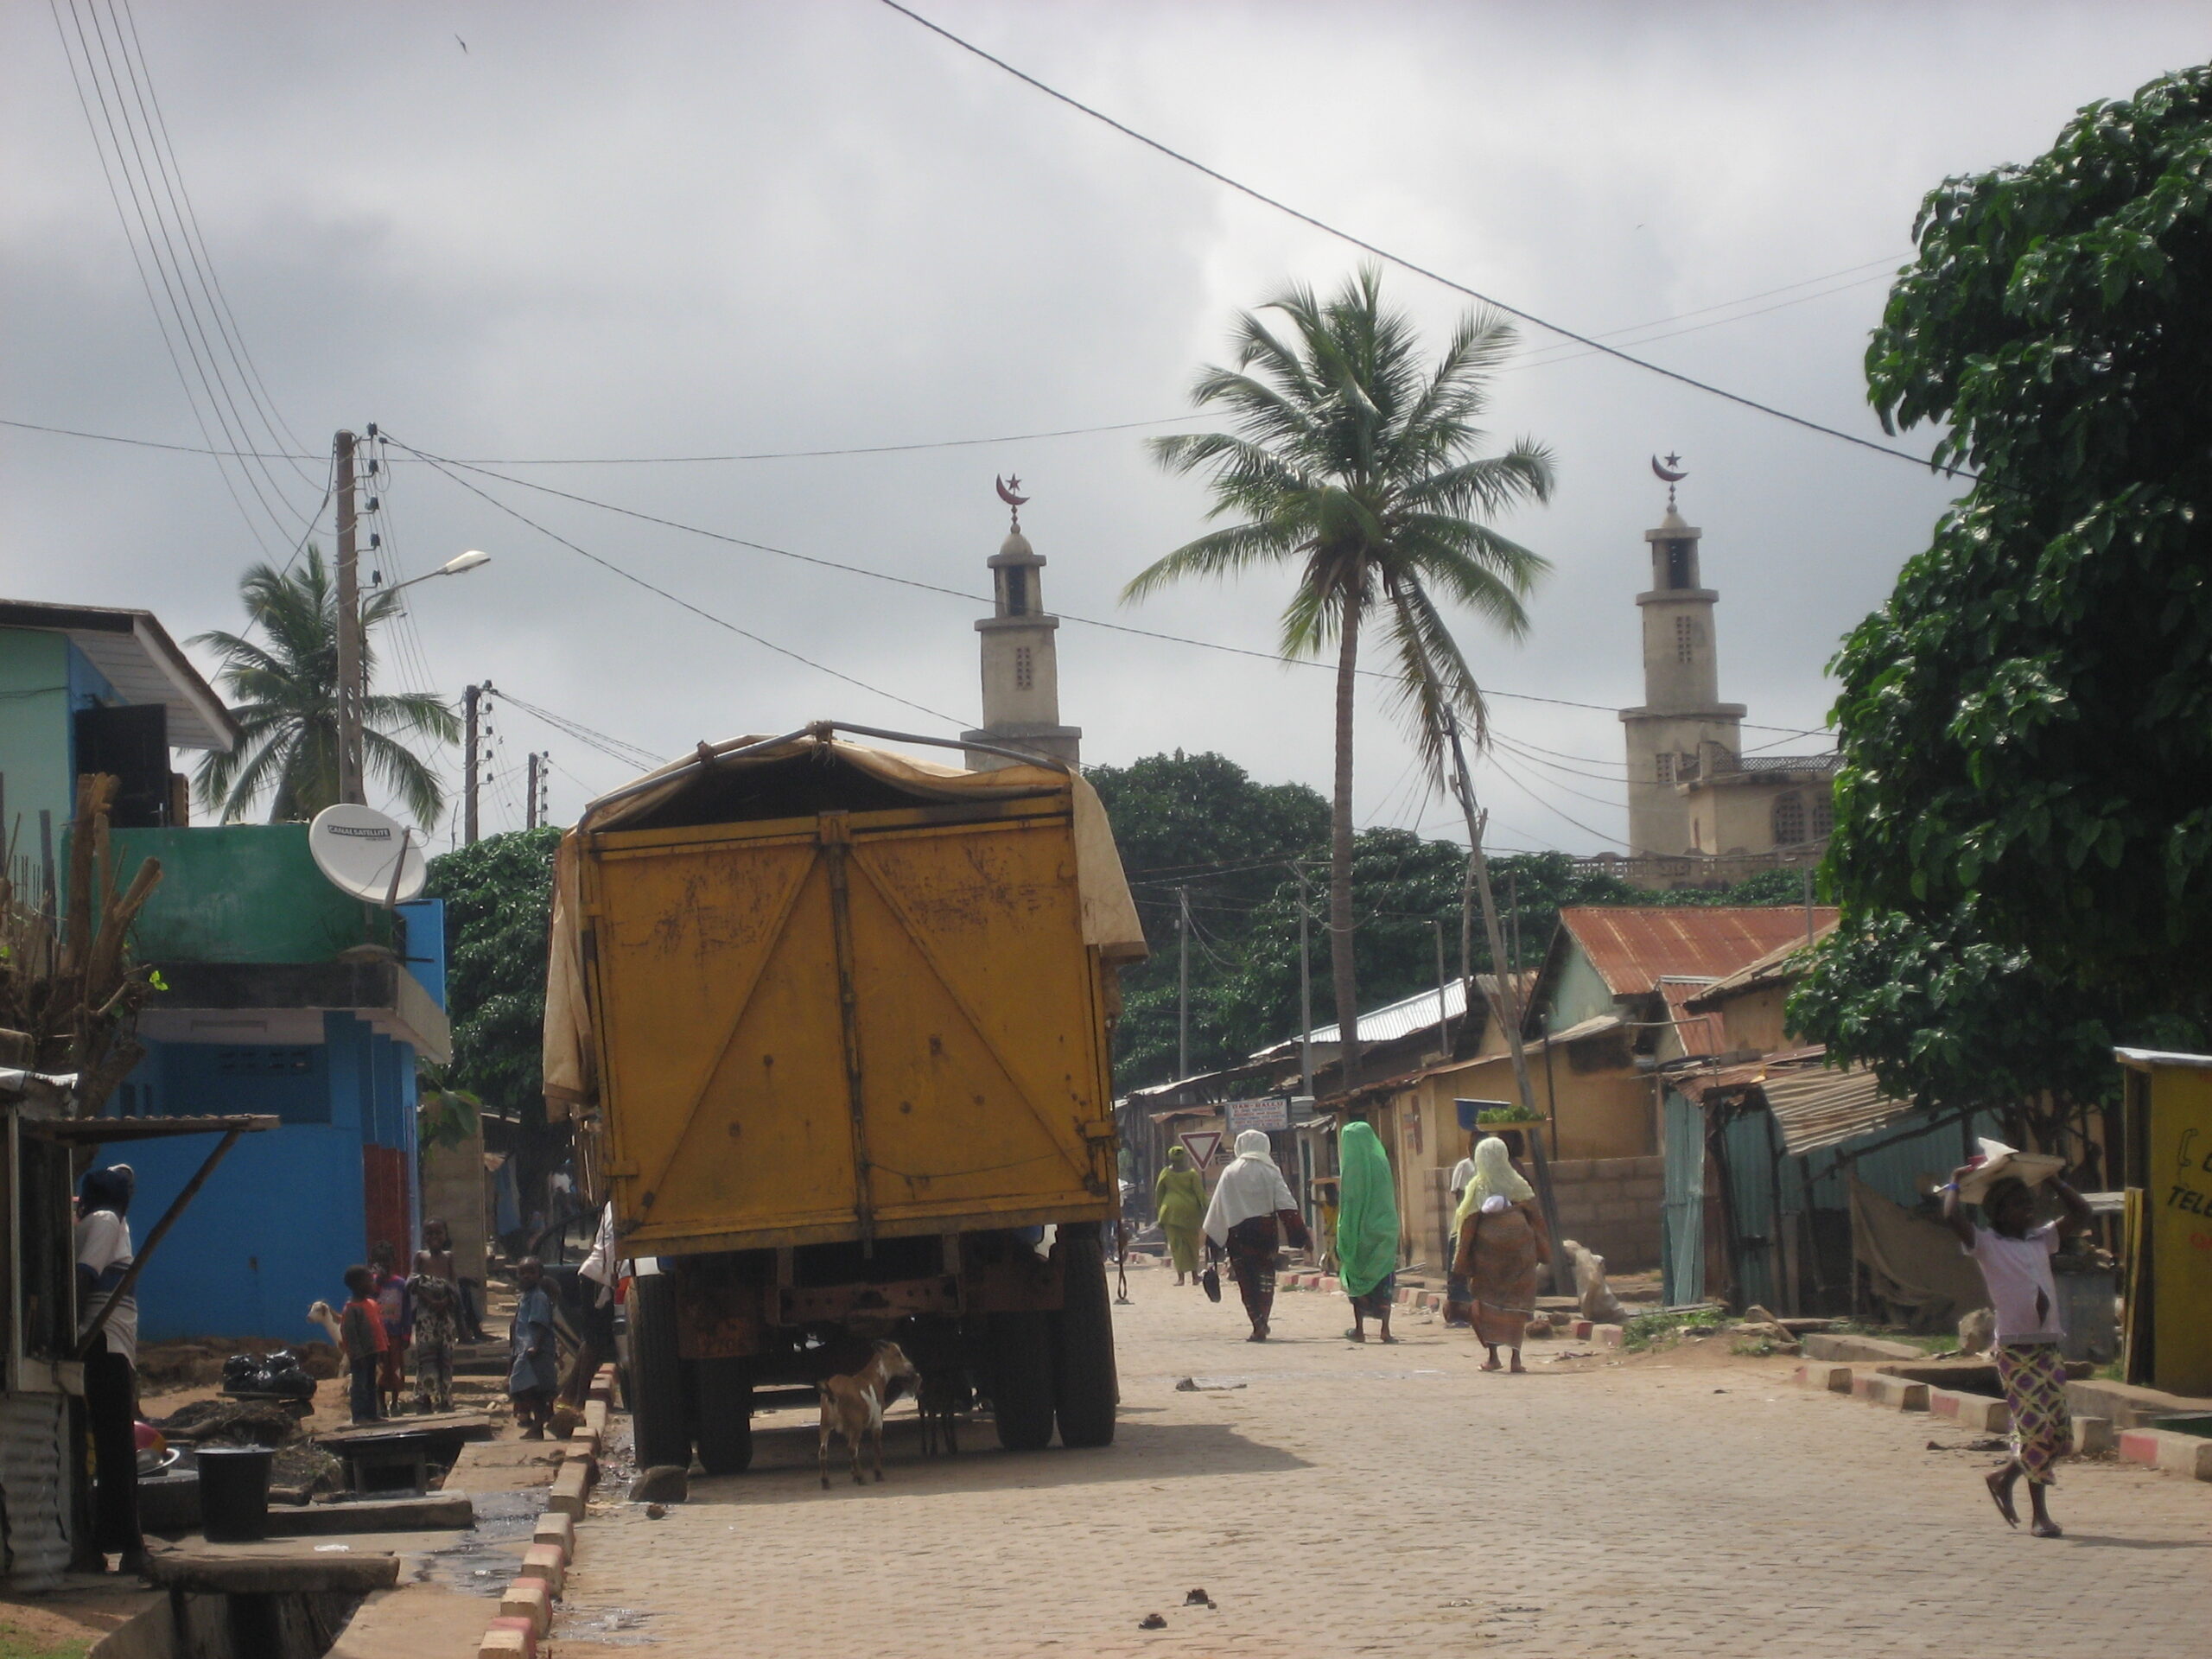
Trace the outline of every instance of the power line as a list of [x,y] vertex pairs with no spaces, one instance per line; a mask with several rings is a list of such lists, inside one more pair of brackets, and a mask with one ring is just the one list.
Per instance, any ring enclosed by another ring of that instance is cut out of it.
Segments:
[[770,651],[856,687],[959,728],[963,723],[960,719],[851,676],[744,628],[633,573],[546,527],[410,445],[393,440],[401,448],[428,461],[435,471],[533,530],[613,574],[661,597],[697,616]]
[[[429,452],[391,436],[392,444],[442,471],[453,467],[502,482],[658,526],[800,563],[981,605],[995,603],[991,598],[940,584],[798,551],[702,527],[527,480],[493,472],[480,465]],[[1295,658],[1061,611],[1061,620],[1099,629],[1268,662],[1335,671],[1335,664],[1311,658]],[[1484,696],[1618,714],[1614,707],[1564,698],[1484,689]],[[1361,667],[1354,671],[1361,677],[1399,684],[1401,677],[1388,671]],[[497,498],[463,480],[453,480],[517,518],[523,517]],[[1739,723],[1758,729],[1796,731],[1746,721]]]
[[[241,448],[251,441],[251,429],[221,366],[172,232],[169,218],[162,214],[151,168],[124,96],[123,79],[96,3],[86,6],[99,50],[97,61],[75,0],[68,0],[70,16],[117,161],[130,190],[133,207],[172,314],[218,423],[228,442]],[[292,533],[270,502],[270,494],[297,516],[264,462],[259,470],[270,486],[265,493],[251,467],[240,467],[249,489],[284,540]],[[121,30],[111,10],[109,21],[120,45]],[[174,191],[169,193],[171,214],[178,213]],[[112,107],[108,95],[111,84],[115,91]],[[145,120],[143,100],[140,101],[140,120]]]
[[554,728],[624,764],[655,769],[665,763],[664,758],[643,747],[632,744],[524,700],[503,687],[497,693],[505,703],[533,715]]
[[[880,0],[881,3],[955,46],[1056,100],[1167,158],[1206,176],[1219,184],[1343,242],[1546,331],[1644,371],[1754,411],[1924,469],[1934,470],[1926,458],[1832,427],[1664,366],[1498,299],[1294,207],[1141,132],[1020,69],[895,0]],[[1978,475],[1959,469],[1954,474],[1972,481]]]

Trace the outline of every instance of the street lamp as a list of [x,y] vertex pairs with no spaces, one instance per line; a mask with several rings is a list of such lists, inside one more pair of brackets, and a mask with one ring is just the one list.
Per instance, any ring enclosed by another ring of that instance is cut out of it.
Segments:
[[408,587],[435,577],[460,575],[491,562],[492,555],[480,550],[470,550],[458,555],[436,569],[420,576],[408,579],[380,591],[385,594],[395,594]]

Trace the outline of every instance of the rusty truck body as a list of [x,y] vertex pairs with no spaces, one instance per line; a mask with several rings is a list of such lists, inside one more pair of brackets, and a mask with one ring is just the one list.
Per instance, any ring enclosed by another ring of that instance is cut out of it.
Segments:
[[1119,1209],[1109,1049],[1119,963],[1142,957],[1144,942],[1102,807],[1081,777],[1044,760],[974,772],[843,740],[827,726],[709,747],[593,804],[560,848],[546,1031],[548,1105],[572,1116],[586,1184],[613,1204],[619,1253],[649,1267],[632,1284],[628,1380],[642,1463],[686,1463],[695,1449],[710,1472],[747,1466],[753,1410],[778,1385],[810,1387],[856,1338],[893,1336],[923,1365],[988,1395],[1001,1441],[1015,1448],[1110,1441],[1116,1389],[1100,1229]]

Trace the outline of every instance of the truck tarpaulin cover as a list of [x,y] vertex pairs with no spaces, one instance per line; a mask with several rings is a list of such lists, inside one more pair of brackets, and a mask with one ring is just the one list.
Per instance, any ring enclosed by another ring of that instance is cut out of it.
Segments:
[[[579,919],[579,836],[595,832],[723,823],[765,816],[797,817],[838,808],[858,811],[1071,794],[1084,940],[1109,965],[1143,960],[1148,950],[1106,815],[1094,789],[1080,777],[1043,764],[976,772],[810,732],[766,747],[760,736],[734,739],[669,765],[588,806],[578,824],[564,836],[557,855],[543,1050],[543,1086],[549,1116],[561,1119],[597,1091]],[[757,798],[772,788],[778,804],[764,812]],[[794,763],[810,763],[796,781]]]

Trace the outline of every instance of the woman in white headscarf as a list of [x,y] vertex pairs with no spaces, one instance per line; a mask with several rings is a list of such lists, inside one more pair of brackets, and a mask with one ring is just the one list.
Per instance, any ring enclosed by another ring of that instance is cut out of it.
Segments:
[[1269,1139],[1264,1131],[1249,1130],[1240,1134],[1235,1144],[1236,1156],[1217,1181],[1205,1220],[1205,1236],[1212,1245],[1225,1249],[1252,1328],[1249,1341],[1266,1341],[1274,1292],[1276,1256],[1285,1236],[1296,1249],[1308,1246],[1308,1233],[1287,1183],[1272,1158]]
[[1526,1326],[1534,1312],[1538,1264],[1550,1260],[1550,1247],[1531,1185],[1514,1166],[1505,1141],[1495,1135],[1484,1138],[1474,1149],[1472,1170],[1454,1221],[1459,1244],[1452,1273],[1470,1286],[1475,1334],[1489,1351],[1484,1370],[1500,1370],[1499,1346],[1510,1348],[1510,1371],[1522,1372],[1521,1350]]

